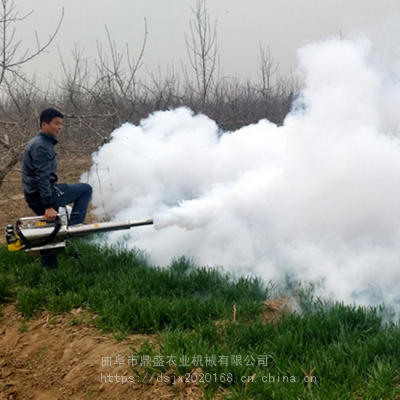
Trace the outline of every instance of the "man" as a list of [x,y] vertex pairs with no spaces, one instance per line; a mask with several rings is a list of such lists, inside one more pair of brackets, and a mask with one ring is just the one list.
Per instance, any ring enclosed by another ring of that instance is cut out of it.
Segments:
[[[73,184],[57,183],[57,155],[55,150],[55,146],[58,142],[58,138],[63,126],[63,114],[56,109],[50,108],[45,110],[41,113],[40,120],[40,131],[27,145],[24,152],[22,163],[22,174],[24,195],[29,207],[38,215],[44,215],[47,221],[54,221],[57,216],[59,207],[63,207],[70,203],[74,203],[71,216],[69,220],[69,225],[73,225],[83,223],[85,219],[88,205],[92,194],[92,188],[89,184],[81,183]],[[50,268],[57,268],[57,255],[48,255],[42,257],[42,266]]]

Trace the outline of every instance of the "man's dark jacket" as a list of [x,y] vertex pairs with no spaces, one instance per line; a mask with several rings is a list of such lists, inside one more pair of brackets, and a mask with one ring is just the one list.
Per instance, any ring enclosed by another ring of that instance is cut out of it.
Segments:
[[40,131],[28,144],[25,149],[22,162],[22,167],[23,187],[26,200],[28,204],[37,202],[41,200],[45,208],[49,208],[53,207],[53,201],[52,194],[54,190],[54,186],[58,178],[56,173],[57,167],[57,155],[54,147],[58,143],[57,139],[50,135]]

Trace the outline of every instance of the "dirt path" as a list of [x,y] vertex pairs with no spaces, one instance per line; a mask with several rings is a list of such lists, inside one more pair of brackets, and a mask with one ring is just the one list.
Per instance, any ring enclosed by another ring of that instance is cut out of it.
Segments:
[[74,325],[70,322],[83,315],[79,309],[65,315],[52,318],[47,311],[27,323],[12,304],[1,308],[2,318],[0,325],[0,399],[64,400],[71,399],[139,399],[143,400],[170,399],[199,399],[202,393],[201,388],[197,385],[176,388],[172,386],[172,376],[169,382],[157,382],[155,377],[151,383],[132,382],[136,377],[130,364],[136,360],[132,356],[132,347],[138,349],[147,339],[152,343],[157,343],[157,337],[150,335],[131,335],[119,342],[110,335],[103,335],[91,325]]

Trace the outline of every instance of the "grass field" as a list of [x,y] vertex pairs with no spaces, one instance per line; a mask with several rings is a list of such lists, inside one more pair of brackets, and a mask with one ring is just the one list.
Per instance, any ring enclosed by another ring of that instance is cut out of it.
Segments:
[[[194,373],[204,386],[205,397],[212,399],[216,392],[230,399],[400,399],[400,327],[394,323],[381,323],[381,309],[350,306],[316,299],[308,292],[296,289],[295,300],[298,306],[296,312],[286,312],[275,322],[264,322],[265,301],[276,295],[273,284],[266,285],[259,279],[247,277],[235,279],[218,269],[197,266],[190,260],[183,258],[173,260],[168,267],[149,266],[141,253],[115,247],[102,247],[79,241],[79,249],[84,256],[82,265],[73,259],[70,251],[60,257],[60,268],[56,271],[42,270],[39,259],[29,259],[22,253],[9,253],[4,245],[0,247],[0,303],[13,302],[19,311],[28,319],[43,309],[59,314],[81,306],[97,316],[92,322],[100,329],[113,332],[118,339],[130,333],[158,333],[161,339],[157,345],[145,344],[139,352],[133,350],[132,359],[142,364],[139,373],[160,377],[173,371],[176,377],[194,379]],[[72,323],[80,324],[79,317]]]

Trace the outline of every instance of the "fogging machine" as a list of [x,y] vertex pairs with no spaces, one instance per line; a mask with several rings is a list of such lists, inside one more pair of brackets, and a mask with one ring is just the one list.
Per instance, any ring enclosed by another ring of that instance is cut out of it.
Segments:
[[9,251],[15,251],[24,250],[28,256],[40,256],[65,252],[68,240],[87,236],[98,233],[127,229],[134,227],[153,224],[153,220],[149,219],[133,221],[129,220],[106,222],[68,226],[67,219],[64,215],[59,215],[54,222],[49,222],[42,216],[21,218],[15,225],[11,224],[7,225],[5,234]]

